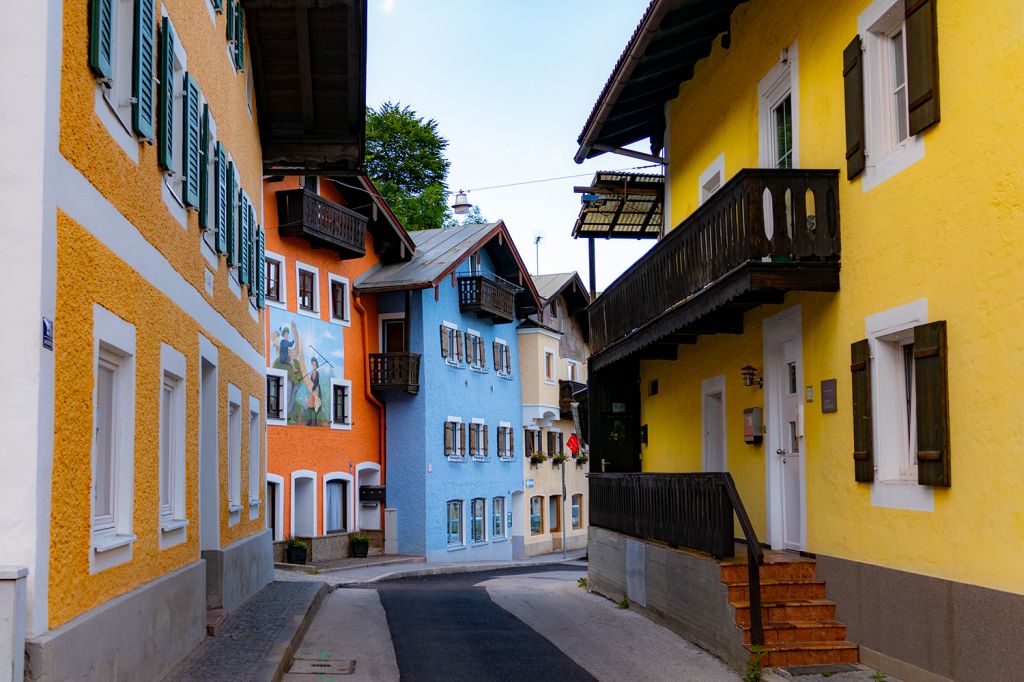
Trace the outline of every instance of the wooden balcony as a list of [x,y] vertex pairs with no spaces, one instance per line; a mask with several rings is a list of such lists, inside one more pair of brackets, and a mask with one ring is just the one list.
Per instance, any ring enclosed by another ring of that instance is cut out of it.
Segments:
[[514,321],[514,305],[516,293],[515,289],[511,284],[494,277],[483,275],[472,275],[458,277],[460,309],[463,312],[475,312],[478,318],[491,318],[497,323],[506,323]]
[[837,291],[839,287],[840,219],[838,200],[838,170],[744,169],[735,176],[621,276],[588,307],[591,335],[592,371],[630,356],[674,358],[679,343],[694,343],[698,334],[742,333],[743,312],[764,303],[781,303],[786,291]]
[[559,397],[560,419],[572,419],[571,404],[574,399],[574,394],[578,391],[586,389],[586,384],[568,380],[559,380]]
[[359,258],[365,255],[365,238],[367,227],[367,219],[358,213],[324,198],[312,191],[303,189],[277,191],[279,227],[279,235],[306,238],[315,248],[329,248],[335,250],[341,259]]
[[420,353],[378,353],[369,355],[369,365],[371,390],[375,392],[397,390],[416,395],[419,390]]

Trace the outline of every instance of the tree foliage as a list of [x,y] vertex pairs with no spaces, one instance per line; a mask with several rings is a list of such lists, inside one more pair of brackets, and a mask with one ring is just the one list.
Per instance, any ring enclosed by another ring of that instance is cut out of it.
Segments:
[[369,108],[367,112],[366,131],[366,170],[406,229],[413,230],[440,228],[451,219],[448,203],[448,190],[446,182],[450,163],[444,155],[449,142],[438,133],[436,120],[421,118],[415,111],[399,103],[385,102],[378,109]]
[[468,212],[463,217],[460,222],[457,218],[453,218],[450,224],[453,225],[464,225],[485,224],[491,222],[483,216],[478,205],[473,205]]

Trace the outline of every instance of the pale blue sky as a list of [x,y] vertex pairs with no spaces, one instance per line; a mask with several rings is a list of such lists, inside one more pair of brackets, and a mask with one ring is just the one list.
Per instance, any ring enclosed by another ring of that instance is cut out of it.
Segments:
[[[522,181],[644,165],[643,161],[607,154],[580,165],[575,164],[576,139],[608,75],[648,4],[646,0],[369,0],[367,104],[374,107],[387,100],[409,105],[421,115],[438,120],[440,132],[449,140],[450,190],[471,189]],[[587,282],[587,242],[569,237],[581,203],[572,186],[588,184],[589,176],[566,180],[470,193],[469,198],[489,220],[504,218],[531,273],[535,271],[534,233],[544,231],[540,252],[540,272],[577,270]],[[598,241],[596,270],[599,290],[604,288],[651,245],[652,241]]]

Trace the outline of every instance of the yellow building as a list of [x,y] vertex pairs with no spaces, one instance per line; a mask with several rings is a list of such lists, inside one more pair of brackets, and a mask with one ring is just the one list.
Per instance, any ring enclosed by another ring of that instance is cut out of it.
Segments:
[[[580,136],[579,161],[650,138],[652,153],[625,152],[665,162],[664,229],[660,242],[590,306],[592,414],[622,406],[625,434],[606,471],[730,472],[758,537],[776,550],[810,554],[848,640],[860,645],[860,660],[905,679],[997,680],[1015,678],[1024,611],[1024,523],[1018,491],[1024,481],[1018,412],[1006,389],[1024,378],[1013,352],[1024,345],[1024,334],[1011,318],[1020,301],[1024,178],[1021,134],[1024,5],[1015,1],[883,0],[695,2],[654,0],[611,75]],[[614,427],[614,416],[592,420],[591,442],[598,448]]]
[[583,312],[590,299],[577,272],[533,276],[533,280],[542,301],[541,311],[521,323],[517,329],[519,362],[523,402],[524,445],[523,546],[518,546],[519,533],[514,534],[514,555],[518,558],[585,547],[587,539],[587,510],[586,457],[579,450],[575,456],[567,443],[576,430],[571,408],[575,393],[586,388],[586,362],[588,355]]
[[[159,679],[204,637],[207,608],[233,609],[272,579],[271,546],[264,515],[265,456],[262,184],[264,173],[351,169],[361,162],[363,78],[309,84],[309,63],[320,61],[324,73],[361,74],[366,8],[357,1],[322,10],[241,0],[47,0],[0,10],[1,87],[11,95],[0,104],[3,201],[13,213],[0,238],[7,263],[0,276],[8,293],[3,306],[12,361],[3,368],[4,393],[0,430],[0,563],[20,567],[0,572],[2,621],[13,624],[15,637],[0,644],[0,661],[26,662],[30,679]],[[309,23],[304,44],[288,32],[268,46],[261,33]],[[357,41],[352,64],[333,47],[338,35]],[[349,88],[356,117],[339,112],[323,130],[324,107],[344,110]],[[303,103],[282,108],[282,88],[289,103],[302,90]],[[281,59],[305,48],[309,60]],[[267,64],[279,64],[273,76],[264,77]]]

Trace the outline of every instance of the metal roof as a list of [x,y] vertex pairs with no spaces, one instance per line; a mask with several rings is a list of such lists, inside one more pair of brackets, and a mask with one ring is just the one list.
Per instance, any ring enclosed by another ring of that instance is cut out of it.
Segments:
[[571,235],[576,238],[644,238],[657,239],[661,234],[663,219],[664,176],[657,175],[598,171],[589,187],[577,187],[576,191],[583,194],[583,204]]
[[646,138],[651,138],[653,154],[661,150],[665,125],[663,104],[678,95],[679,84],[692,78],[695,65],[698,61],[710,55],[715,38],[724,32],[723,46],[728,48],[730,17],[734,8],[746,0],[652,0],[644,15],[606,82],[578,138],[579,148],[575,156],[576,163]]
[[[591,300],[585,285],[576,271],[565,273],[559,273],[533,276],[532,279],[543,304],[547,304],[550,300],[559,296],[563,296],[568,310],[573,315],[580,313],[590,304]],[[580,322],[585,323],[586,319]]]

